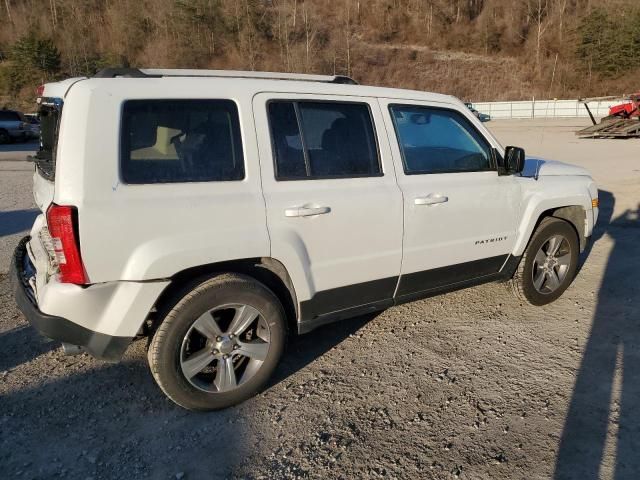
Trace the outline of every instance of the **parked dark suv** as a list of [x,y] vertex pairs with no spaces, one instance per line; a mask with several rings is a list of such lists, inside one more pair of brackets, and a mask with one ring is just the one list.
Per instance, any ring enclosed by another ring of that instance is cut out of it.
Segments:
[[18,140],[21,141],[26,141],[29,136],[29,129],[24,117],[20,112],[9,110],[0,110],[0,144],[7,143]]

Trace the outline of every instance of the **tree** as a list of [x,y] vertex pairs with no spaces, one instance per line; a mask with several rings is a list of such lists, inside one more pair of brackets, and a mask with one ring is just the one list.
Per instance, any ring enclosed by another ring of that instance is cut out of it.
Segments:
[[588,15],[584,17],[578,29],[580,39],[576,50],[577,56],[590,73],[595,72],[608,76],[615,76],[637,67],[633,61],[640,55],[640,9],[628,10],[616,16],[601,8],[594,8]]
[[16,63],[19,68],[36,70],[48,76],[55,74],[60,69],[60,53],[51,40],[37,38],[34,33],[29,33],[18,40],[14,45],[11,52],[11,59]]
[[4,67],[3,77],[6,90],[12,94],[19,92],[25,85],[45,82],[53,78],[60,71],[61,58],[60,53],[51,40],[39,38],[34,32],[29,32],[17,41],[10,50],[7,63]]
[[549,4],[548,0],[534,0],[528,4],[529,8],[529,14],[535,23],[535,63],[536,73],[540,76],[541,68],[541,57],[542,39],[547,30],[549,23],[548,19],[547,19],[549,11]]

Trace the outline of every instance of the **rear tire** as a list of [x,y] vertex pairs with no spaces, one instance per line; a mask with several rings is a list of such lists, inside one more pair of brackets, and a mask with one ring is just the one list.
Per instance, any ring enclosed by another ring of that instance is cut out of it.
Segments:
[[578,265],[579,247],[579,239],[573,227],[566,221],[552,217],[545,217],[532,236],[513,278],[507,283],[508,287],[517,298],[536,306],[540,306],[553,302],[563,294],[575,277]]
[[187,409],[203,411],[222,409],[239,403],[255,395],[265,386],[281,358],[286,340],[286,323],[284,309],[275,294],[262,284],[250,277],[237,274],[223,274],[202,282],[175,304],[169,311],[153,335],[148,352],[148,358],[151,371],[158,385],[173,402]]
[[11,139],[7,131],[3,129],[0,129],[0,144],[6,144],[10,143]]

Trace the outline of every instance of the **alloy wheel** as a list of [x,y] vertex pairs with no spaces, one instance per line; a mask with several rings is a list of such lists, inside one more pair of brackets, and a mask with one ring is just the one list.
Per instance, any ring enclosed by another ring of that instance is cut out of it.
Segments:
[[541,294],[550,294],[557,290],[562,284],[566,277],[571,265],[571,249],[569,241],[562,235],[557,234],[550,237],[541,247],[534,257],[534,262],[532,271],[534,288]]
[[270,332],[268,324],[258,310],[249,305],[239,304],[230,304],[217,307],[204,313],[194,321],[184,337],[180,353],[180,365],[183,376],[195,387],[209,393],[228,392],[240,386],[256,374],[267,357],[270,346]]

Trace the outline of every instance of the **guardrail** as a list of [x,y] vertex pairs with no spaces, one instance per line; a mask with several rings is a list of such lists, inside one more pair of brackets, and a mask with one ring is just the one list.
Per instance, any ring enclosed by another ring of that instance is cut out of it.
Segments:
[[[473,103],[474,108],[482,113],[489,114],[492,119],[505,118],[503,119],[550,118],[589,117],[588,113],[583,103],[576,100],[537,100],[533,99],[529,101],[497,102],[481,102]],[[589,102],[589,107],[594,117],[603,117],[608,115],[609,107],[623,102],[625,100],[622,99],[618,100],[596,101]]]

